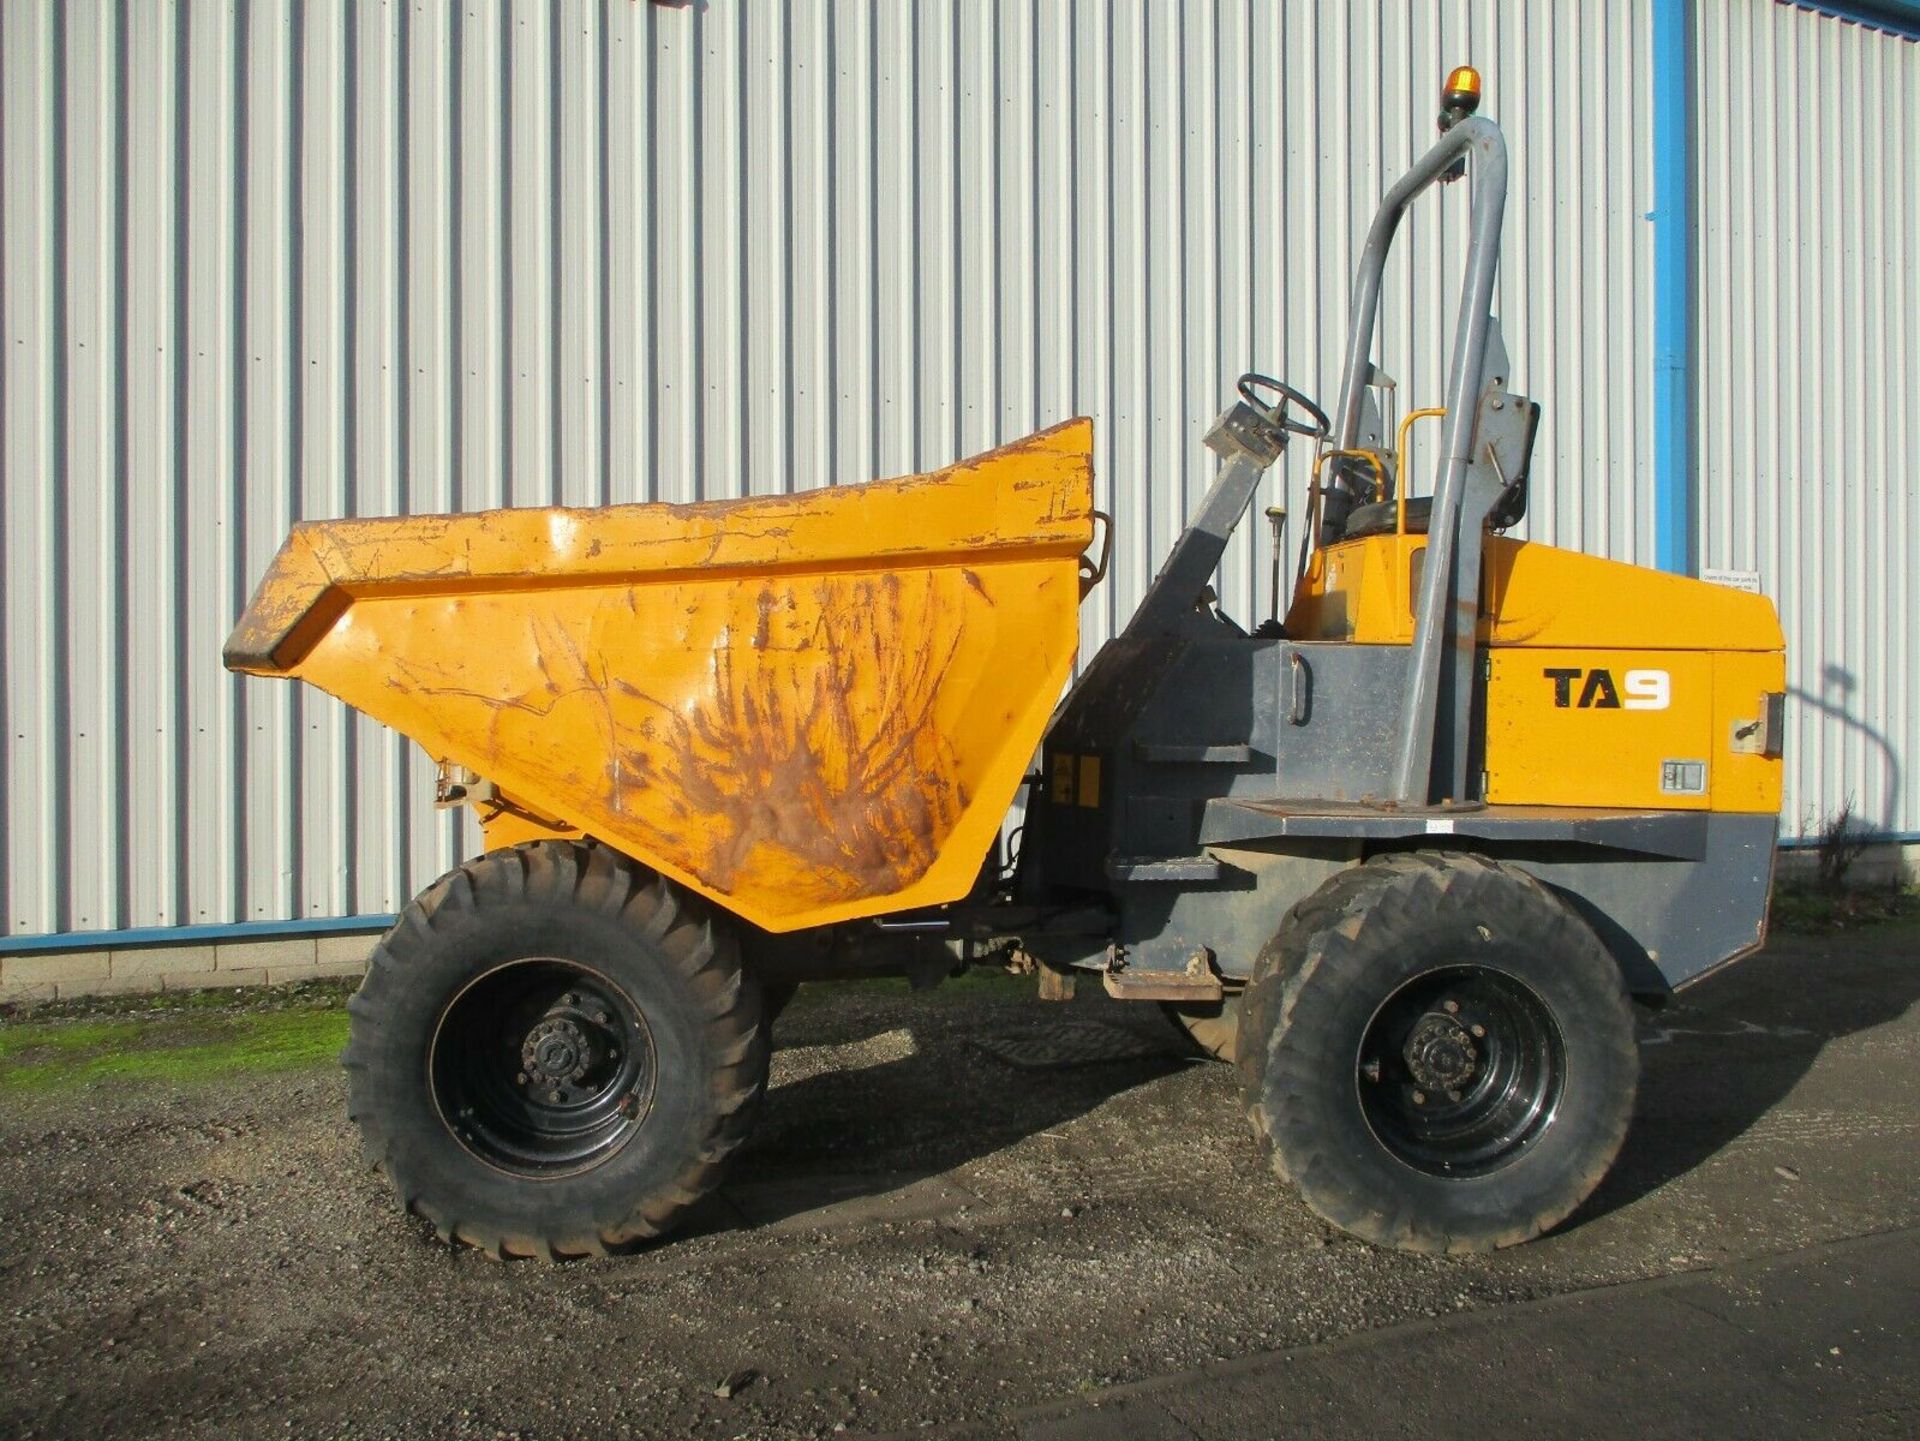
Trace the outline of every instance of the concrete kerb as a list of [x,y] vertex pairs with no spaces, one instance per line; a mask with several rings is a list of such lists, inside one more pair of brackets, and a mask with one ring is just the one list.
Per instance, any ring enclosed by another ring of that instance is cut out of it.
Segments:
[[376,936],[363,932],[353,934],[242,939],[229,942],[142,945],[122,948],[40,951],[0,957],[0,1003],[29,1004],[58,999],[196,989],[290,984],[320,978],[352,978],[364,973]]
[[[1845,884],[1852,889],[1920,883],[1920,843],[1875,841],[1867,844],[1847,870]],[[1776,871],[1776,882],[1810,884],[1818,877],[1819,851],[1811,846],[1794,846],[1780,851]]]

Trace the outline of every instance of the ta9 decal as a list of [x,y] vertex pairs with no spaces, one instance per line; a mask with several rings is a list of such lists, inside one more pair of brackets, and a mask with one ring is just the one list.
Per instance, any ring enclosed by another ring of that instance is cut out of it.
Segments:
[[1666,670],[1640,669],[1626,671],[1618,684],[1611,672],[1603,668],[1545,668],[1542,675],[1553,683],[1555,708],[1665,710],[1671,704],[1671,676]]
[[1663,710],[1669,707],[1671,696],[1671,680],[1669,672],[1653,669],[1628,670],[1624,676],[1624,708],[1632,710]]

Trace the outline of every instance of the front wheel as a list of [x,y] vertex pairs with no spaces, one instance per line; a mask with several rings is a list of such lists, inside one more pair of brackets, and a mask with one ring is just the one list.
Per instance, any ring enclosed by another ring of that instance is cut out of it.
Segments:
[[661,1233],[719,1181],[724,1163],[742,1141],[766,1080],[768,1047],[758,986],[743,971],[726,918],[599,844],[551,841],[497,851],[452,871],[414,900],[375,950],[365,983],[350,1003],[349,1106],[370,1159],[389,1174],[405,1206],[429,1220],[441,1237],[502,1256],[595,1254]]
[[1377,1244],[1421,1252],[1477,1252],[1524,1241],[1558,1224],[1591,1194],[1623,1144],[1639,1069],[1631,1009],[1618,968],[1588,927],[1541,884],[1521,871],[1466,854],[1384,856],[1330,882],[1337,905],[1314,909],[1310,934],[1281,933],[1255,968],[1238,1044],[1250,1121],[1272,1147],[1272,1165],[1325,1220]]

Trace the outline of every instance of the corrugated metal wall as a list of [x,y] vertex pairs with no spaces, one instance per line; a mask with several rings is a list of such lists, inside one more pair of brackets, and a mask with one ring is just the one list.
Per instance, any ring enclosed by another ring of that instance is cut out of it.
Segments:
[[[1457,61],[1478,63],[1515,152],[1502,307],[1518,385],[1547,402],[1532,533],[1626,558],[1650,559],[1646,16],[1644,3],[1271,4],[1252,0],[783,4],[720,0],[675,9],[629,0],[464,6],[449,0],[5,1],[3,114],[4,386],[4,925],[9,934],[389,912],[460,853],[458,824],[429,810],[429,770],[406,745],[315,694],[222,673],[219,643],[290,521],[302,517],[766,492],[929,468],[1081,411],[1097,417],[1101,503],[1120,520],[1113,579],[1085,611],[1089,646],[1122,621],[1210,475],[1198,437],[1238,371],[1254,365],[1329,394],[1355,244],[1382,189],[1430,141],[1439,78]],[[1383,357],[1408,403],[1436,399],[1463,245],[1463,194],[1420,209],[1388,283]],[[1264,546],[1249,533],[1226,564],[1223,596],[1242,615],[1264,606]],[[1296,503],[1307,461],[1287,466]]]
[[1811,834],[1850,797],[1862,825],[1895,834],[1920,832],[1920,793],[1912,767],[1920,761],[1920,585],[1920,125],[1920,43],[1780,4],[1700,4],[1696,13],[1697,421],[1700,563],[1757,572],[1782,613],[1789,645],[1787,834]]

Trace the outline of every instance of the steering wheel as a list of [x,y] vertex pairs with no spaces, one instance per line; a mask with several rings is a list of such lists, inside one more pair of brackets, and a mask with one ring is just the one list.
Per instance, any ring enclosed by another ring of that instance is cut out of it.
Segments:
[[[1237,390],[1246,402],[1264,411],[1282,428],[1291,432],[1318,439],[1326,438],[1331,433],[1331,422],[1325,412],[1307,395],[1286,383],[1259,373],[1249,372],[1239,378]],[[1291,418],[1287,413],[1289,404],[1299,405],[1316,423],[1310,424]],[[1260,398],[1259,391],[1269,391],[1277,396],[1277,404],[1269,405]]]

